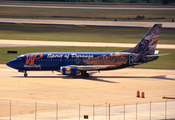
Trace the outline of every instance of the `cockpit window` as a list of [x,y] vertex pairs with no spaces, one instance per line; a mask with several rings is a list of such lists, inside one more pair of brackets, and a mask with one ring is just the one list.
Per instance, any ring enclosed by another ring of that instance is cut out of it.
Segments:
[[16,60],[21,60],[20,56],[19,58],[16,58]]

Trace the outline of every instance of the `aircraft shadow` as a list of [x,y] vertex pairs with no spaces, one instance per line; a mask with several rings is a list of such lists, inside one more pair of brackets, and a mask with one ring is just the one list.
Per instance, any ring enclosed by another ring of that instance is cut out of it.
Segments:
[[107,80],[99,79],[98,76],[89,76],[88,78],[84,77],[80,76],[82,75],[78,75],[76,76],[69,76],[62,78],[65,79],[79,79],[88,80],[101,82],[114,83],[119,83],[117,82]]
[[[29,76],[26,78],[55,78],[70,79],[79,79],[88,80],[101,82],[114,83],[120,83],[118,82],[107,80],[102,80],[105,78],[109,79],[112,78],[127,78],[125,79],[130,78],[137,78],[135,79],[142,78],[146,78],[150,79],[152,78],[156,79],[169,80],[175,80],[175,79],[171,78],[166,78],[166,75],[154,76],[150,77],[142,76],[91,76],[87,77],[89,78],[83,77],[80,75],[72,76],[74,75],[71,75],[67,76]],[[14,76],[12,77],[19,78],[24,78],[24,76]]]
[[166,78],[167,75],[161,75],[159,76],[154,76],[150,77],[142,76],[97,76],[95,77],[102,78],[153,78],[156,79],[154,78],[158,79],[169,80],[175,80],[175,79],[171,78]]
[[[83,77],[80,75],[73,76],[72,74],[72,76],[70,75],[68,76],[29,76],[26,78],[56,78],[69,79],[79,79],[88,80],[101,82],[114,83],[119,83],[117,82],[107,80],[99,79],[98,77],[94,76],[89,76],[88,78],[84,77]],[[12,76],[15,78],[24,78],[24,76]]]

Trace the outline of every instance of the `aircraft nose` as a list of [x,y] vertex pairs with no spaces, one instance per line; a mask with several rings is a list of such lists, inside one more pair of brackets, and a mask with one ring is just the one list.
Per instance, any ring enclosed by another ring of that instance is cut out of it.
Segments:
[[6,64],[8,67],[10,63],[8,62]]
[[15,63],[14,65],[15,60],[12,60],[8,62],[7,61],[6,65],[12,68],[15,68]]

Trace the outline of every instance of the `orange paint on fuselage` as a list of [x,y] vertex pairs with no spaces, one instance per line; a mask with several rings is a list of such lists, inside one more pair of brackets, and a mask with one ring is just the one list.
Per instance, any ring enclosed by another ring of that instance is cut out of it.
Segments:
[[[34,64],[34,60],[36,59],[40,59],[44,56],[41,54],[37,54],[33,55],[29,55],[31,56],[27,55],[26,58],[26,64]],[[39,56],[39,57],[36,56],[40,55]]]

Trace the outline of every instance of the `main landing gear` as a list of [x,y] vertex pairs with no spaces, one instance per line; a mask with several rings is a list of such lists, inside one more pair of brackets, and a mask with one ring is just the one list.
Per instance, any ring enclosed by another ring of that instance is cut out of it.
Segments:
[[24,72],[24,77],[27,77],[28,73],[27,75],[27,71]]
[[85,77],[89,77],[89,73],[86,72],[88,71],[81,71],[81,75]]

